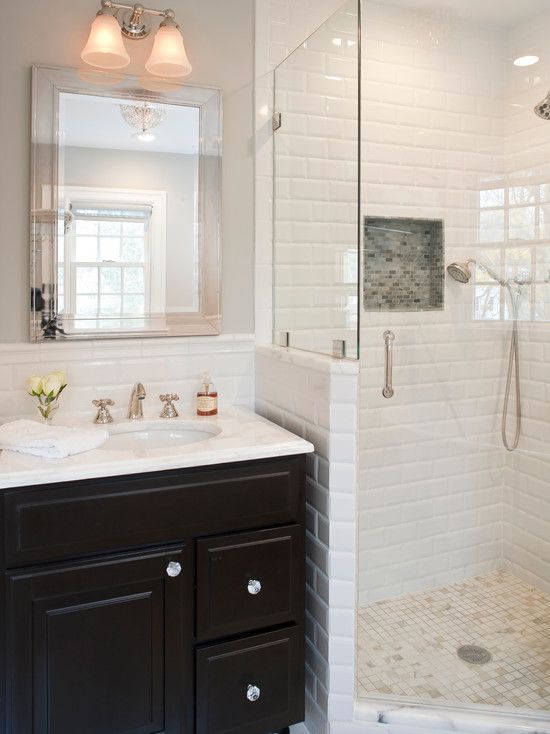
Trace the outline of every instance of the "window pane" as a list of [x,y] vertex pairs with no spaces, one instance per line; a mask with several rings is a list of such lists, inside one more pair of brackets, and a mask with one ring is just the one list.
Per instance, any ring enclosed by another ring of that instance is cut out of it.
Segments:
[[62,267],[58,267],[58,293],[63,293],[64,291],[64,276],[65,270],[64,266],[60,266]]
[[531,252],[530,248],[505,249],[506,267],[506,279],[517,279],[521,281],[530,280],[532,277]]
[[124,297],[124,313],[128,315],[133,314],[139,315],[144,313],[144,295],[129,295]]
[[550,285],[546,283],[542,284],[538,284],[536,287],[535,318],[539,321],[550,321]]
[[495,211],[489,211],[480,211],[480,227],[479,238],[480,242],[502,242],[504,238],[504,211],[499,210]]
[[59,294],[58,297],[58,312],[61,313],[64,311],[64,296],[63,294]]
[[483,208],[491,207],[495,208],[504,206],[504,189],[490,189],[480,191],[480,207]]
[[98,290],[98,267],[76,267],[76,290],[77,294],[95,294]]
[[101,237],[100,242],[100,252],[101,260],[106,261],[116,261],[120,260],[120,238],[116,237]]
[[101,293],[121,293],[121,268],[102,267],[100,270],[100,287]]
[[124,293],[133,293],[140,294],[144,293],[144,268],[134,268],[130,267],[124,269]]
[[119,315],[121,308],[121,295],[107,295],[101,296],[100,303],[100,315]]
[[482,320],[500,320],[500,294],[501,290],[499,286],[476,286],[475,293],[475,318]]
[[128,262],[144,262],[144,241],[142,238],[124,237],[122,241],[122,260]]
[[501,274],[501,249],[490,249],[478,250],[477,260],[478,264],[475,271],[475,279],[476,283],[495,283],[491,275],[490,275],[481,267],[479,265],[483,265],[489,268],[497,274]]
[[509,191],[510,203],[511,205],[528,204],[536,202],[537,191],[537,187],[531,186],[519,186],[517,187],[511,187]]
[[78,295],[76,298],[76,311],[78,315],[82,316],[86,316],[88,315],[92,316],[97,314],[98,300],[98,296],[86,295]]
[[536,281],[550,283],[550,247],[538,247],[537,252]]
[[97,238],[93,237],[81,237],[77,236],[76,241],[76,261],[93,262],[97,261]]
[[[531,310],[532,288],[531,286],[522,286],[518,312],[518,318],[521,320],[531,320]],[[512,316],[510,299],[507,296],[505,303],[505,319],[511,320]]]
[[137,223],[133,222],[124,222],[122,225],[123,231],[123,235],[131,237],[144,237],[145,233],[145,224],[141,222]]
[[550,239],[550,205],[544,205],[539,208],[540,218],[540,227],[539,238],[544,239]]
[[98,231],[98,223],[93,221],[77,220],[76,225],[76,235],[97,235]]
[[106,236],[120,236],[121,232],[121,222],[102,221],[99,228],[100,234]]
[[511,209],[509,212],[509,235],[510,239],[534,239],[535,235],[535,207],[524,207],[517,209]]

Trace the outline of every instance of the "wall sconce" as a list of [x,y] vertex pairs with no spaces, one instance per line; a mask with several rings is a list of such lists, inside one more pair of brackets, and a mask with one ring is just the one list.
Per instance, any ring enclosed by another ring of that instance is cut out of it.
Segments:
[[[93,22],[88,40],[81,54],[82,60],[89,65],[104,69],[122,69],[131,62],[123,41],[123,37],[134,40],[142,39],[149,35],[150,29],[146,22],[145,16],[150,15],[163,18],[154,40],[152,51],[145,65],[146,69],[151,75],[172,78],[187,76],[192,71],[192,67],[188,59],[179,25],[175,22],[175,12],[170,9],[159,11],[147,8],[140,4],[129,5],[117,3],[110,0],[102,0],[101,8]],[[119,10],[126,11],[119,23],[118,14]]]

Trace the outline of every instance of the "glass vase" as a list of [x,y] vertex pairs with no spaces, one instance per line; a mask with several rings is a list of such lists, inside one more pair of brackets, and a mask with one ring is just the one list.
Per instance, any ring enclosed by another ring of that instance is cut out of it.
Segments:
[[50,402],[41,403],[38,407],[38,410],[43,421],[49,425],[52,421],[54,416],[59,406],[58,403],[57,398],[56,398]]

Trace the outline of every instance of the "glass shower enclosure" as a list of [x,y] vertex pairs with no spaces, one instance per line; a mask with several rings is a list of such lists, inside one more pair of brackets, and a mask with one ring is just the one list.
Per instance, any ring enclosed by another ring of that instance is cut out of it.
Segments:
[[359,247],[360,236],[359,187],[359,14],[356,0],[345,4],[276,68],[274,76],[274,155],[274,342],[299,349],[354,359],[358,359]]
[[276,344],[360,360],[356,696],[360,704],[424,706],[432,710],[470,711],[483,723],[501,715],[522,726],[550,724],[550,124],[549,117],[550,59],[546,53],[550,12],[539,2],[490,2],[431,0],[365,0],[346,3],[275,70],[275,108],[282,124],[274,136],[274,340]]

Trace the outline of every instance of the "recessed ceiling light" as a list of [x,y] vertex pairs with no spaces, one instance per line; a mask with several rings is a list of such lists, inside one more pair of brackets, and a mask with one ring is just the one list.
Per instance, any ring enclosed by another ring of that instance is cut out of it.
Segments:
[[515,58],[513,62],[514,66],[523,67],[530,66],[535,64],[539,61],[539,57],[535,55],[528,55]]
[[333,38],[332,41],[333,45],[338,46],[342,46],[342,39],[340,38]]

